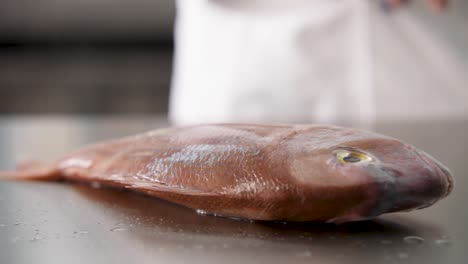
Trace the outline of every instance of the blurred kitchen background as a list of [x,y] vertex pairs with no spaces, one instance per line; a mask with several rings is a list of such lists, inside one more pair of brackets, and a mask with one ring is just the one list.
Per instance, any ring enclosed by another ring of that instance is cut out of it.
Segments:
[[[155,114],[167,112],[172,68],[172,59],[174,46],[173,33],[175,14],[175,2],[171,0],[83,0],[79,1],[63,0],[1,0],[0,5],[0,114],[66,114],[70,113],[87,114],[111,113],[126,114]],[[468,0],[451,0],[448,12],[434,16],[424,5],[423,1],[415,0],[409,7],[390,14],[383,12],[377,3],[373,3],[371,17],[375,99],[377,118],[389,119],[437,117],[444,118],[465,118],[468,114],[466,103],[468,96]]]
[[175,13],[175,3],[171,0],[85,0],[81,1],[27,0],[22,1],[2,0],[0,4],[0,113],[158,113],[167,111],[167,101],[171,74],[173,46],[172,32]]

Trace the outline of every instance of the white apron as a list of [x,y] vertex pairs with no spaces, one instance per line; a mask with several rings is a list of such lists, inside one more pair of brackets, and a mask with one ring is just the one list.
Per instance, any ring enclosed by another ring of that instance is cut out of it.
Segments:
[[374,120],[373,94],[371,89],[370,52],[368,33],[368,13],[366,1],[358,0],[297,0],[293,1],[269,0],[177,0],[176,45],[173,78],[172,82],[169,115],[172,122],[177,125],[216,122],[264,122],[299,123],[368,123]]

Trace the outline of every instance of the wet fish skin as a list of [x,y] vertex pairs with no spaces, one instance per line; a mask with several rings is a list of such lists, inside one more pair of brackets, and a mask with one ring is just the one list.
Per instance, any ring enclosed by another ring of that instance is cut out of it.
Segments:
[[[14,172],[0,173],[0,177],[14,179],[56,180],[61,179],[123,187],[154,196],[191,208],[218,215],[259,220],[312,221],[345,222],[372,218],[384,213],[416,209],[429,206],[450,193],[453,185],[452,177],[448,169],[426,153],[395,139],[367,131],[332,126],[312,125],[290,125],[214,124],[156,130],[139,135],[88,146],[64,157],[51,164],[29,166]],[[336,152],[344,149],[363,153],[370,157],[371,161],[352,163],[339,162]]]

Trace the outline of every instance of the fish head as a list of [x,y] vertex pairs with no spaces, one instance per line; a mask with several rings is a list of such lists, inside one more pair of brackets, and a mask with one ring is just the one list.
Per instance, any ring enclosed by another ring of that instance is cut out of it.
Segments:
[[367,219],[386,213],[424,208],[449,195],[453,187],[453,181],[451,173],[445,166],[425,152],[401,141],[374,133],[357,130],[334,129],[328,132],[327,136],[318,141],[316,137],[302,137],[303,143],[292,160],[291,172],[308,192],[304,192],[305,199],[312,202],[324,200],[322,211],[329,211],[329,222],[343,222]]
[[347,142],[343,148],[339,148],[336,152],[336,160],[344,167],[355,166],[359,171],[355,173],[361,173],[367,177],[377,191],[376,203],[369,215],[378,215],[383,213],[401,211],[408,211],[427,207],[433,204],[437,201],[449,195],[453,188],[453,179],[449,169],[433,157],[411,145],[407,144],[395,139],[387,138],[375,138],[363,139],[353,142]]

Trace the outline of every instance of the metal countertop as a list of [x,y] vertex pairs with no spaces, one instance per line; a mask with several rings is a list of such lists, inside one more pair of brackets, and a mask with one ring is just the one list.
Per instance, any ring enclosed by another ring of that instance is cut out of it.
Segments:
[[[468,263],[468,233],[466,226],[468,219],[468,205],[466,201],[468,185],[466,174],[468,170],[468,121],[436,121],[376,123],[375,130],[408,142],[430,153],[449,167],[455,176],[455,190],[448,198],[427,209],[406,213],[387,215],[376,220],[337,225],[309,223],[296,224],[286,223],[254,222],[199,215],[188,209],[153,198],[128,192],[104,188],[93,188],[85,185],[48,182],[0,182],[0,263],[166,263],[386,263]],[[143,116],[137,117],[39,117],[0,117],[0,169],[11,169],[17,159],[36,158],[50,160],[83,145],[105,139],[124,136],[167,125],[164,118]]]

